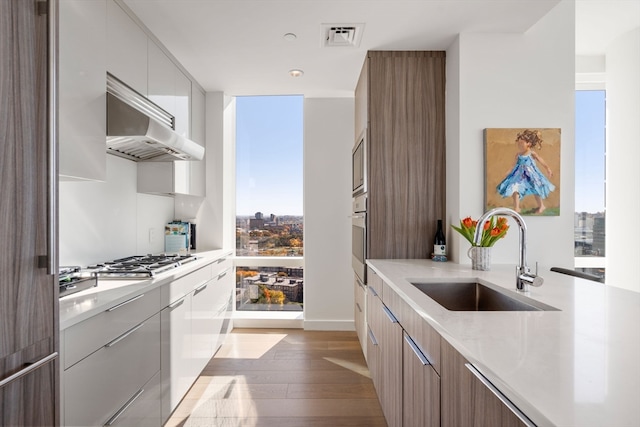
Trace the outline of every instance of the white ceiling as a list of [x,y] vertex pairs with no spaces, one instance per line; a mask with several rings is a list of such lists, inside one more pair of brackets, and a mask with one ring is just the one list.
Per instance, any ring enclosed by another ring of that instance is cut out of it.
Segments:
[[[207,91],[222,91],[229,95],[267,95],[302,94],[308,97],[343,97],[352,95],[367,50],[445,50],[460,32],[525,32],[561,0],[123,0]],[[577,24],[577,53],[594,54],[624,29],[634,28],[633,15],[637,15],[635,26],[640,25],[639,0],[577,0],[576,17],[587,24]],[[322,24],[365,24],[360,47],[322,47]],[[304,77],[290,78],[288,71],[295,68],[304,70]],[[607,27],[606,36],[594,32],[594,27]],[[287,41],[282,36],[287,33],[297,34],[296,40]]]

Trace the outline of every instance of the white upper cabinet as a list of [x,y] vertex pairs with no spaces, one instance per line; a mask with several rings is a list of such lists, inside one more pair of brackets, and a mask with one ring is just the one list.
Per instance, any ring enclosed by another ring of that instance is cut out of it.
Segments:
[[105,86],[106,62],[105,53],[107,41],[107,0],[86,1],[82,0],[61,0],[59,4],[59,174],[63,180],[93,180],[104,181],[106,177],[106,103]]
[[148,39],[146,34],[119,5],[112,0],[108,0],[107,9],[107,70],[140,93],[146,96],[148,92],[147,83],[147,71],[148,67],[147,54]]
[[171,114],[175,116],[176,108],[176,76],[177,68],[168,56],[153,42],[149,40],[148,45],[148,98],[153,102]]
[[[204,146],[204,93],[200,92],[165,53],[151,40],[148,45],[148,57],[149,69],[148,78],[149,98],[175,117],[175,130],[178,134],[191,139],[195,136],[194,141]],[[164,163],[149,162],[138,164],[138,192],[156,194],[182,194],[198,196],[205,196],[205,178],[204,161],[176,161]],[[192,135],[193,119],[197,120],[196,132]]]

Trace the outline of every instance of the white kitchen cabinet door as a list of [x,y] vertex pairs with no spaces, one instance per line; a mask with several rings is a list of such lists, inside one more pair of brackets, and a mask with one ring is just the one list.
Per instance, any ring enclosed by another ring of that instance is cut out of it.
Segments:
[[148,62],[147,58],[148,38],[146,34],[119,5],[112,0],[108,0],[107,7],[107,70],[128,85],[143,95],[148,95],[147,80]]
[[217,307],[215,306],[216,298],[216,290],[213,279],[198,286],[194,291],[192,303],[192,334],[193,362],[191,365],[194,371],[194,375],[198,376],[213,355],[213,351],[219,332],[215,330],[215,318]]
[[64,373],[64,425],[73,426],[84,426],[103,425],[120,411],[126,404],[160,369],[160,316],[156,314],[109,343],[99,350],[68,369]]
[[127,403],[128,405],[122,411],[117,418],[113,420],[111,427],[157,427],[162,426],[161,417],[160,401],[161,397],[161,386],[160,371],[155,376],[133,395]]
[[[205,125],[206,121],[206,105],[205,94],[199,88],[192,84],[191,90],[191,139],[201,145],[206,147]],[[190,195],[205,197],[206,193],[206,152],[205,150],[205,158],[198,162],[191,162],[190,171]]]
[[192,295],[191,292],[161,311],[161,347],[162,419],[164,424],[195,380],[194,370],[191,366],[193,356],[192,347],[192,323],[191,318],[192,306]]
[[171,60],[153,41],[148,41],[148,98],[153,102],[175,117],[176,114],[176,74],[177,68]]
[[62,180],[106,180],[106,91],[106,59],[104,53],[107,48],[107,0],[60,0],[59,5],[59,172]]

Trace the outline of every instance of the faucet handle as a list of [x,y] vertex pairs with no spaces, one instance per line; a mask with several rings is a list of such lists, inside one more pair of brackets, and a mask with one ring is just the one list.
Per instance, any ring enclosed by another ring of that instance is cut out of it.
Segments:
[[536,287],[540,286],[544,283],[544,279],[541,277],[535,274],[528,273],[524,273],[519,276],[519,277],[522,281],[529,285]]

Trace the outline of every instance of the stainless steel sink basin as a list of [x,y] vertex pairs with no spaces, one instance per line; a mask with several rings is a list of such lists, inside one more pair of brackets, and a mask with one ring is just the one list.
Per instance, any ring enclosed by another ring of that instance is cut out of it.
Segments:
[[411,282],[414,286],[448,310],[453,311],[558,311],[558,309],[520,295],[509,295],[479,283],[474,282],[462,283],[458,282],[448,283],[429,283]]

